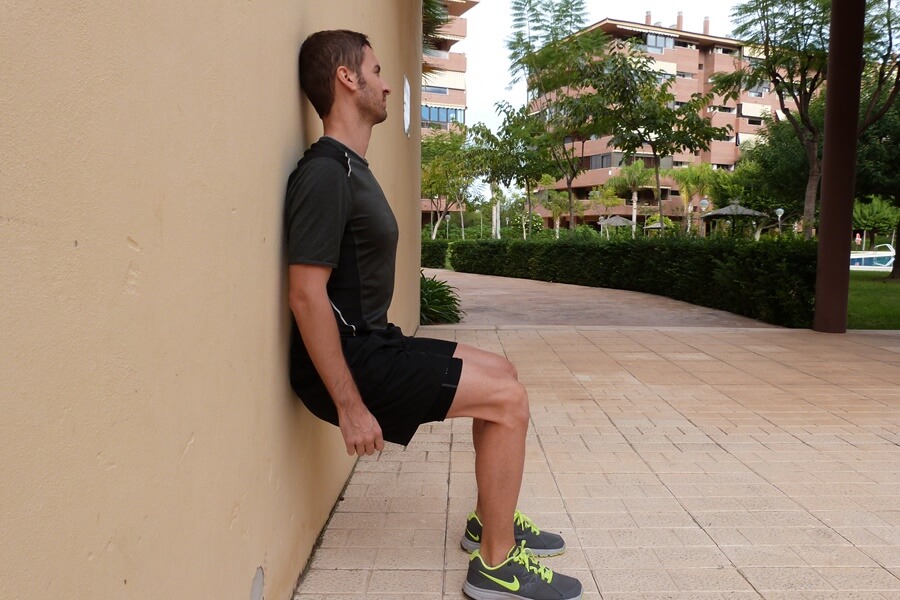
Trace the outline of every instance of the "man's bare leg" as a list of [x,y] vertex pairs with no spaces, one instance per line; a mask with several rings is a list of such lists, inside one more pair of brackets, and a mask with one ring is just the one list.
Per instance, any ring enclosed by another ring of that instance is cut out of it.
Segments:
[[[513,521],[524,469],[525,443],[529,419],[527,394],[524,388],[507,369],[499,370],[471,360],[464,360],[462,373],[456,395],[447,416],[452,417],[468,416],[482,423],[473,426],[473,441],[476,451],[475,467],[479,498],[477,507],[483,526],[481,554],[488,563],[494,565],[504,561],[509,551],[515,544]],[[458,353],[465,355],[467,351],[458,349]]]
[[[516,368],[509,360],[500,355],[465,344],[459,343],[453,356],[462,360],[475,362],[489,368],[506,373],[517,379],[518,375]],[[473,446],[477,455],[480,447],[483,447],[482,441],[485,421],[474,417],[472,425]],[[483,515],[480,488],[479,489],[474,513],[481,519]]]

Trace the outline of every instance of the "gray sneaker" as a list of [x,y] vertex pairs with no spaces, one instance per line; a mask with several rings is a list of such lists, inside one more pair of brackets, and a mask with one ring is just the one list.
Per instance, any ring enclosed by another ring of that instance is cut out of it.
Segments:
[[507,560],[495,567],[486,566],[478,550],[471,554],[466,580],[462,591],[469,597],[475,600],[578,600],[582,598],[582,585],[577,579],[554,572],[550,569],[541,565],[523,541],[511,550]]
[[[540,530],[529,517],[516,510],[514,516],[514,532],[516,543],[524,541],[527,548],[532,551],[534,555],[542,557],[561,555],[565,550],[565,542],[560,535]],[[465,532],[461,540],[461,545],[463,549],[470,553],[481,548],[482,523],[473,511],[468,517]]]

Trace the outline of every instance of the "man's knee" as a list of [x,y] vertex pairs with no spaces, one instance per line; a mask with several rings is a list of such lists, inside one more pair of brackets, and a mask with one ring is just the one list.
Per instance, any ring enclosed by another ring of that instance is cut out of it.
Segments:
[[517,369],[514,364],[504,357],[505,367],[507,371],[514,379],[518,380],[518,373]]
[[517,428],[523,427],[527,428],[530,417],[528,397],[525,387],[514,378],[510,378],[509,382],[504,388],[503,393],[498,397],[498,401],[502,404],[500,413],[509,426]]

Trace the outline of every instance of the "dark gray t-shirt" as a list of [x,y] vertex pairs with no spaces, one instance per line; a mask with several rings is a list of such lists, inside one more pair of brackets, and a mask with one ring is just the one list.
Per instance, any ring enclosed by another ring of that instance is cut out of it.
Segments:
[[[285,206],[285,228],[288,263],[320,265],[333,267],[327,288],[341,335],[352,336],[387,326],[387,313],[393,294],[395,261],[398,236],[397,223],[381,188],[369,168],[367,161],[333,138],[323,137],[312,145],[289,178]],[[295,337],[291,347],[304,352],[305,348],[294,348],[300,336],[294,323]]]

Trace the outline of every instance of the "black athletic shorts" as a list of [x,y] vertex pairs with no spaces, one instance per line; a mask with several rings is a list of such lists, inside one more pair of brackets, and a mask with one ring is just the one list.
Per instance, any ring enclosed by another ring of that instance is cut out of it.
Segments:
[[[444,420],[453,401],[462,371],[462,361],[452,356],[457,346],[457,342],[404,336],[398,327],[390,325],[385,329],[353,337],[342,338],[343,353],[364,403],[378,421],[385,440],[407,446],[420,424]],[[309,358],[304,354],[294,353],[291,357],[291,386],[314,416],[338,426],[338,417],[335,405]]]

